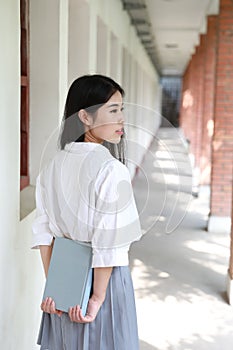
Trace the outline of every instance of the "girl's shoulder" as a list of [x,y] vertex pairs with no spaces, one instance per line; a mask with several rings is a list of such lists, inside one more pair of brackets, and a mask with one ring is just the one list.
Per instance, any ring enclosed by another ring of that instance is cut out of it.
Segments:
[[127,182],[131,182],[131,179],[129,170],[126,165],[121,162],[117,159],[112,156],[110,156],[102,165],[99,170],[97,178],[102,178],[100,179],[105,180],[107,179],[112,180],[115,184],[115,182],[119,182],[123,180],[126,180]]

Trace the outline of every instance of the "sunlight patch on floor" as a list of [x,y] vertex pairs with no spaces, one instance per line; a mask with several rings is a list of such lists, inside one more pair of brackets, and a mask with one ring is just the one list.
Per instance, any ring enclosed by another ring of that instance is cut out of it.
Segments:
[[184,245],[185,246],[197,252],[205,253],[218,256],[225,257],[229,250],[229,248],[216,243],[214,243],[203,240],[194,241],[190,240],[185,242]]
[[[233,326],[229,320],[229,326],[226,328],[226,319],[229,318],[229,313],[224,314],[224,309],[221,301],[216,296],[205,293],[198,288],[194,289],[190,286],[190,293],[182,291],[183,286],[180,287],[180,295],[179,299],[171,295],[166,295],[169,291],[164,292],[164,299],[159,298],[155,295],[145,292],[152,286],[159,285],[161,278],[169,279],[170,275],[165,270],[158,273],[159,279],[148,281],[148,277],[149,273],[147,268],[140,260],[136,260],[132,272],[134,281],[138,319],[139,335],[140,339],[146,342],[157,349],[169,350],[174,347],[174,349],[184,342],[191,346],[198,338],[210,345],[214,343],[216,336],[223,336],[229,334],[233,331]],[[184,346],[183,350],[189,350],[189,346]]]

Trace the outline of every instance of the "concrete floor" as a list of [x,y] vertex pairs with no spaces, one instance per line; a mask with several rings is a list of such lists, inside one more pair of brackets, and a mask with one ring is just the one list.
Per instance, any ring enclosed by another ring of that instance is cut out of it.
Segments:
[[197,198],[191,195],[192,187],[192,173],[187,150],[177,129],[160,129],[160,130],[150,149],[134,182],[135,196],[140,215],[143,230],[145,234],[141,241],[133,244],[130,255],[133,279],[135,288],[141,350],[150,350],[154,349],[165,350],[189,350],[194,349],[203,350],[233,350],[233,308],[228,305],[226,295],[226,277],[229,255],[229,236],[220,232],[217,234],[207,233],[206,228],[209,210],[209,196],[208,189],[203,189]]

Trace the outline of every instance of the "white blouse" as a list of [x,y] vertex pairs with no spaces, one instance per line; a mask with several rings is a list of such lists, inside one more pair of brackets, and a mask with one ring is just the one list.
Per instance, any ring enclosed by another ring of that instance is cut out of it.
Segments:
[[91,242],[93,250],[92,267],[121,266],[128,265],[128,251],[131,243],[141,238],[141,229],[133,193],[129,171],[126,166],[112,156],[107,148],[100,144],[87,142],[73,142],[65,146],[64,150],[58,152],[51,162],[42,171],[37,178],[36,191],[36,200],[37,214],[32,226],[33,236],[32,248],[37,248],[41,245],[51,245],[53,237],[66,237],[76,240],[87,242]]

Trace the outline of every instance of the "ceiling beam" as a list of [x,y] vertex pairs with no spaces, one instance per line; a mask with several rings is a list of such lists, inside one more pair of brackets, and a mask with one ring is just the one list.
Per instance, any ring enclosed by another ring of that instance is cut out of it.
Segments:
[[133,3],[126,3],[128,2],[124,3],[124,9],[127,10],[137,10],[146,9],[146,5],[145,4]]
[[[126,10],[131,21],[131,25],[135,27],[138,36],[148,56],[158,73],[159,75],[161,72],[161,68],[159,64],[158,60],[156,56],[156,51],[154,38],[152,34],[152,27],[149,16],[147,6],[145,0],[121,0],[124,10]],[[133,10],[138,10],[136,11]]]

